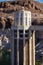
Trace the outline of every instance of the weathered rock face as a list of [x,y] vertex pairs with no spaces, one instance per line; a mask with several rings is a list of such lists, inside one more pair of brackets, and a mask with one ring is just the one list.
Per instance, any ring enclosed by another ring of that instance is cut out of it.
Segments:
[[[38,12],[43,13],[43,4],[38,3],[30,0],[17,0],[17,2],[13,1],[9,2],[0,2],[0,10],[3,10],[4,13],[9,13],[10,11],[10,13],[15,11],[16,9],[21,8],[23,6],[27,7],[30,11],[34,12]],[[20,7],[20,6],[21,6],[21,7]]]
[[13,18],[7,17],[8,18],[4,17],[0,17],[0,28],[3,28],[1,29],[6,28],[11,28],[11,27],[14,23],[14,22]]
[[[21,9],[24,6],[25,9],[28,9],[30,11],[35,13],[43,13],[43,4],[41,4],[32,0],[18,0],[16,2],[15,1],[11,1],[11,2],[0,2],[0,25],[1,27],[7,27],[10,24],[10,25],[13,25],[14,24],[14,13],[17,10]],[[6,23],[8,23],[7,26],[6,26]],[[9,24],[8,22],[10,22]],[[2,18],[3,17],[3,18]]]
[[0,7],[5,8],[10,7],[10,3],[6,2],[8,3],[4,2],[0,2]]

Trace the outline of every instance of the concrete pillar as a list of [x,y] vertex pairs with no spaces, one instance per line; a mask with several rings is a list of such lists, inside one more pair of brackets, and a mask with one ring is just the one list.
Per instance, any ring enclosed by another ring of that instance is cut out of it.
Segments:
[[26,50],[25,48],[26,57],[25,55],[26,59],[25,61],[26,65],[29,65],[29,51],[28,47],[29,49],[28,40],[25,40],[25,46]]
[[28,65],[28,42],[26,42],[24,46],[24,65]]
[[33,31],[33,45],[32,43],[33,47],[33,65],[35,65],[35,31]]
[[17,30],[17,65],[19,65],[19,30]]
[[29,65],[32,65],[32,39],[31,34],[31,30],[29,30]]
[[26,65],[26,54],[25,49],[26,51],[25,40],[25,29],[23,32],[23,46],[24,50],[23,48],[24,56],[23,61],[23,65]]
[[14,65],[14,30],[11,30],[11,65]]
[[24,29],[23,40],[24,38],[23,42],[24,46],[23,45],[24,49],[24,64],[22,65],[28,65],[28,58],[29,60],[28,56],[29,54],[28,53],[29,49],[28,51],[29,46],[28,48],[29,44],[28,46],[29,42],[28,44],[28,38],[26,41],[25,36],[25,31]]

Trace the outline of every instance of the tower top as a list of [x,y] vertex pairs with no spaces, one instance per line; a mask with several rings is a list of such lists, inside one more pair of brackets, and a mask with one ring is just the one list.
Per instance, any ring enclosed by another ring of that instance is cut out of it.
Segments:
[[15,12],[14,15],[14,28],[21,29],[28,29],[30,27],[31,23],[31,12],[24,9],[24,8],[23,6],[21,10]]

